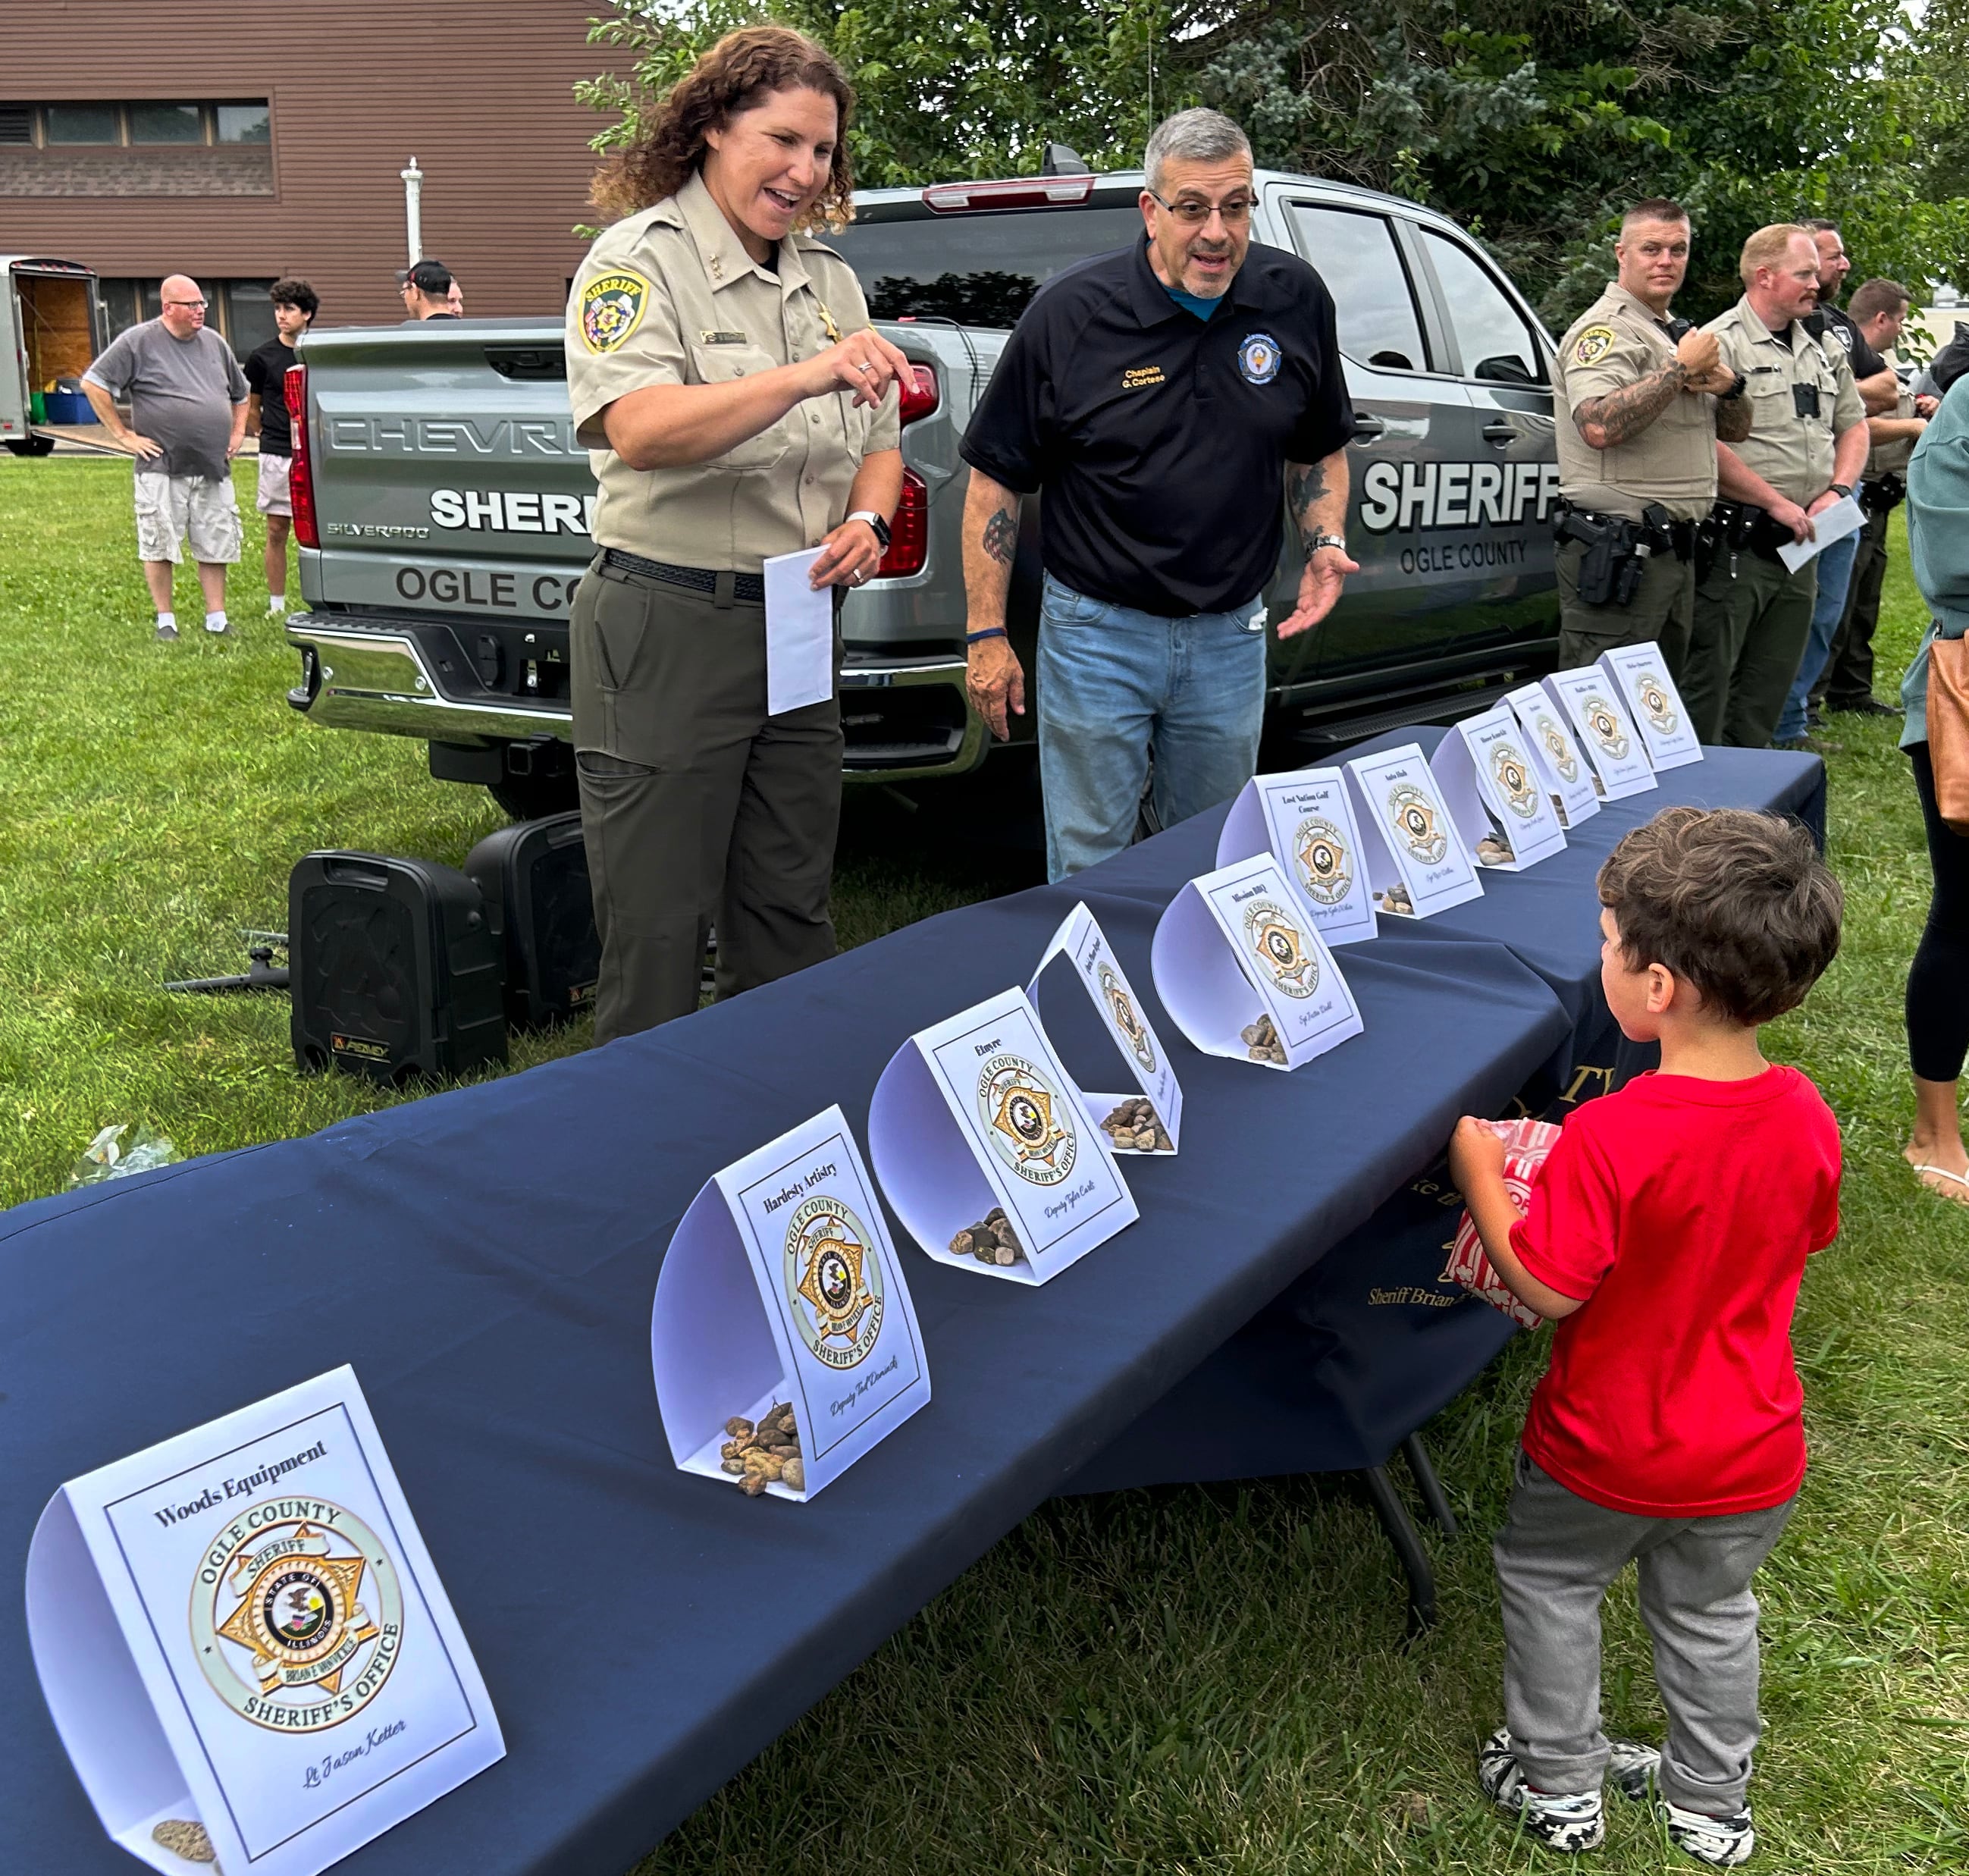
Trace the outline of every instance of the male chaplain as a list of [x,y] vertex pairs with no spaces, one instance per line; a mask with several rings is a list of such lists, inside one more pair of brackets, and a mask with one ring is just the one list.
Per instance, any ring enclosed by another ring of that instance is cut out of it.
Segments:
[[1249,243],[1255,195],[1250,143],[1234,123],[1205,109],[1166,118],[1148,140],[1141,203],[1147,239],[1076,265],[1048,281],[1021,317],[961,444],[972,472],[963,522],[970,696],[1000,739],[1025,705],[1025,675],[1005,634],[1006,602],[1018,534],[1018,495],[1043,491],[1040,550],[1044,575],[1038,644],[1038,727],[1050,880],[1057,881],[1111,855],[1130,840],[1153,751],[1155,812],[1167,826],[1231,797],[1254,772],[1266,691],[1264,589],[1279,563],[1281,487],[1306,561],[1294,609],[1275,628],[1283,639],[1319,625],[1355,570],[1344,540],[1351,420],[1330,297],[1314,269],[1284,251]]

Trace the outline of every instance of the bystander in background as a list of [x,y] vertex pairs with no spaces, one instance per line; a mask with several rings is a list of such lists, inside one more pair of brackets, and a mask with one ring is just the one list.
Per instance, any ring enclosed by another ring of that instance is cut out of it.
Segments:
[[[224,636],[229,630],[225,606],[225,567],[239,558],[242,531],[229,466],[243,442],[249,391],[240,366],[223,339],[206,326],[206,302],[196,281],[179,274],[162,281],[160,317],[133,326],[111,342],[83,377],[83,388],[100,421],[135,458],[135,497],[138,550],[157,614],[156,636],[167,641],[178,638],[171,588],[182,539],[187,540],[197,567],[208,633]],[[126,425],[115,402],[128,395],[132,420]]]
[[[405,307],[411,323],[457,318],[461,315],[450,303],[450,297],[457,289],[453,275],[440,261],[426,258],[398,274],[397,279]],[[462,307],[462,292],[458,303]]]
[[287,552],[292,513],[290,492],[292,429],[285,400],[285,375],[298,361],[295,343],[319,310],[319,297],[307,281],[284,278],[270,290],[277,335],[255,350],[245,362],[245,373],[249,391],[247,431],[259,438],[256,508],[265,518],[264,566],[270,617],[285,612]]

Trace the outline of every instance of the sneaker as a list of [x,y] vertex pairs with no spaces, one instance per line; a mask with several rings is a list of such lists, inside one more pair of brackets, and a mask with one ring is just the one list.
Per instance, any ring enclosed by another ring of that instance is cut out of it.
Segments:
[[1526,1780],[1506,1728],[1500,1728],[1483,1744],[1478,1756],[1479,1783],[1484,1793],[1500,1808],[1517,1816],[1524,1834],[1555,1849],[1572,1854],[1598,1848],[1604,1841],[1604,1809],[1600,1793],[1552,1793],[1536,1790]]
[[1871,717],[1900,719],[1904,712],[1897,706],[1882,703],[1876,699],[1870,697],[1862,703],[1828,706],[1834,713]]
[[1649,1803],[1654,1798],[1661,1755],[1656,1748],[1631,1741],[1616,1741],[1612,1742],[1606,1777],[1626,1799],[1639,1803]]
[[159,641],[176,642],[180,635],[175,623],[161,622],[155,628],[155,637]]
[[1754,1852],[1756,1839],[1751,1813],[1747,1807],[1731,1816],[1718,1818],[1683,1809],[1665,1800],[1658,1800],[1656,1811],[1672,1844],[1695,1860],[1714,1867],[1735,1867],[1747,1861]]
[[204,628],[209,635],[215,637],[233,635],[232,630],[229,621],[222,619],[216,624],[208,618]]

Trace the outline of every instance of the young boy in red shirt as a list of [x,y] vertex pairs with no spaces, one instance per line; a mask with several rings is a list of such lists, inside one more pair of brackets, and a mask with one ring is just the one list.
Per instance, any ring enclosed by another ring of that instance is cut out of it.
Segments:
[[[1661,1066],[1572,1115],[1519,1217],[1503,1181],[1504,1142],[1474,1118],[1458,1124],[1449,1165],[1497,1273],[1524,1303],[1557,1323],[1549,1369],[1536,1387],[1523,1436],[1507,1524],[1494,1545],[1506,1635],[1505,1724],[1479,1753],[1482,1787],[1532,1835],[1560,1850],[1589,1850],[1603,1842],[1602,1781],[1656,1807],[1674,1843],[1701,1862],[1727,1867],[1747,1860],[1756,1842],[1746,1793],[1758,1731],[1757,1610],[1750,1583],[1792,1511],[1807,1457],[1789,1329],[1806,1258],[1836,1235],[1841,1149],[1837,1122],[1808,1079],[1761,1056],[1757,1027],[1799,1005],[1838,950],[1842,895],[1803,827],[1767,814],[1674,807],[1624,838],[1601,870],[1603,987],[1623,1034],[1661,1044]],[[1633,1560],[1668,1724],[1662,1750],[1608,1741],[1599,1726],[1600,1605],[1608,1584]]]

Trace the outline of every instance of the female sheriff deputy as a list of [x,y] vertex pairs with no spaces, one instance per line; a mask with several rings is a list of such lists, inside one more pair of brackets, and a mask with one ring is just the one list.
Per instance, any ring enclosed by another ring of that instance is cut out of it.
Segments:
[[841,68],[819,44],[786,29],[758,26],[729,34],[710,50],[596,180],[597,206],[619,217],[591,249],[569,298],[566,355],[578,440],[596,453],[598,553],[577,592],[570,618],[572,704],[584,836],[602,954],[597,991],[596,1042],[642,1030],[696,1009],[707,930],[715,923],[721,998],[831,956],[829,887],[839,818],[842,743],[838,698],[769,716],[762,560],[824,543],[814,586],[858,586],[877,570],[902,482],[895,379],[907,361],[869,328],[864,298],[846,262],[802,229],[844,223],[852,213],[845,132],[854,97]]

